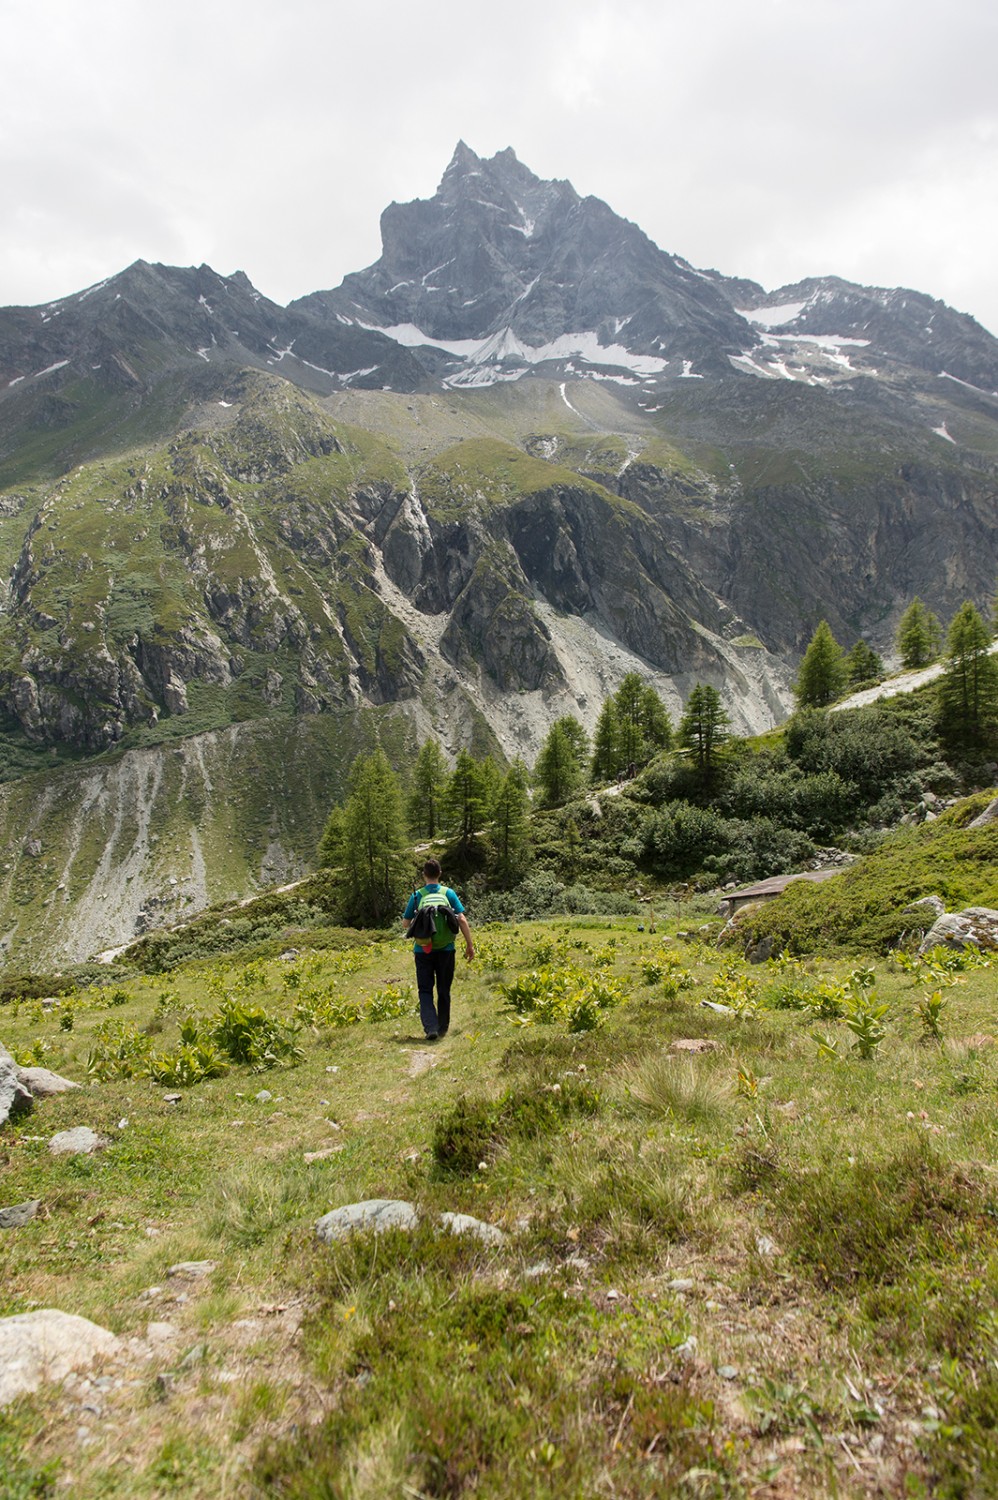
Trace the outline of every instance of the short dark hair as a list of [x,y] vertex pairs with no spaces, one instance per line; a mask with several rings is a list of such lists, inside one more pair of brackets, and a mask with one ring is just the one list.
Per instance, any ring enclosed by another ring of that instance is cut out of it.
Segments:
[[422,869],[423,874],[429,879],[434,881],[438,879],[441,873],[441,866],[439,861],[434,858],[428,858],[424,863]]

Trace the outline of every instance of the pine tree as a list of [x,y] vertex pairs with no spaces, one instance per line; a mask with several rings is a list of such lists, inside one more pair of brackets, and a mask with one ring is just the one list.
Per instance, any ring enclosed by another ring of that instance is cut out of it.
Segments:
[[447,786],[447,828],[457,839],[457,852],[465,857],[473,848],[476,834],[483,828],[487,818],[487,793],[480,767],[468,751],[462,750],[459,754]]
[[846,669],[843,651],[836,641],[827,622],[822,620],[815,631],[801,663],[795,688],[798,707],[824,707],[839,697],[846,684]]
[[879,655],[863,640],[858,640],[845,657],[848,687],[854,690],[873,685],[883,678],[883,664]]
[[448,772],[442,749],[437,740],[430,738],[423,743],[414,763],[411,788],[407,801],[409,827],[414,837],[421,840],[436,839],[442,828]]
[[316,854],[316,863],[321,868],[334,868],[341,863],[343,856],[344,830],[344,810],[341,805],[332,809],[326,821]]
[[916,595],[900,620],[895,642],[905,670],[914,670],[928,665],[937,659],[942,645],[942,628],[937,616],[926,607]]
[[562,727],[568,737],[579,766],[584,766],[589,759],[590,749],[588,736],[582,724],[572,715],[564,715],[555,722]]
[[693,753],[699,779],[704,785],[712,780],[717,769],[718,751],[729,736],[730,719],[723,707],[718,691],[711,686],[697,683],[690,695],[678,731],[681,744]]
[[595,784],[614,780],[621,767],[620,735],[616,707],[613,697],[608,697],[604,702],[595,727],[590,772],[591,779]]
[[673,735],[672,723],[668,712],[660,696],[650,684],[646,684],[642,696],[642,725],[646,746],[653,750],[664,750],[670,747]]
[[943,737],[951,744],[966,749],[980,749],[988,746],[994,734],[998,710],[998,664],[990,653],[991,636],[988,627],[972,603],[967,600],[950,623],[947,637],[946,664],[939,688],[940,728]]
[[637,672],[628,672],[622,681],[614,697],[618,726],[621,769],[632,764],[638,765],[646,758],[645,717],[645,685]]
[[496,796],[491,827],[491,870],[494,878],[501,884],[515,883],[521,877],[530,857],[531,847],[529,811],[529,775],[523,762],[517,758],[500,784]]
[[342,814],[341,861],[344,873],[343,888],[347,919],[359,925],[384,926],[401,911],[401,897],[406,885],[407,849],[402,798],[397,779],[383,752],[379,748],[370,756],[356,762],[351,774],[350,793]]
[[534,780],[539,790],[542,805],[554,806],[564,802],[579,788],[582,780],[582,768],[577,760],[570,735],[562,723],[556,721],[549,731],[534,768]]

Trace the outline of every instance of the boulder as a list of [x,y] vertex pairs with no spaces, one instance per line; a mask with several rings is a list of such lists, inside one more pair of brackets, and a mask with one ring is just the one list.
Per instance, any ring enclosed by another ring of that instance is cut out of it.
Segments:
[[80,1085],[42,1067],[25,1067],[18,1070],[19,1080],[29,1091],[34,1098],[43,1098],[78,1089]]
[[109,1143],[107,1138],[99,1135],[89,1127],[81,1126],[54,1134],[49,1143],[49,1152],[54,1155],[91,1154]]
[[932,894],[911,903],[903,909],[905,914],[911,914],[920,915],[927,920],[931,911],[933,921],[945,915],[945,904],[938,895]]
[[921,943],[919,952],[924,953],[938,946],[958,948],[962,950],[971,947],[987,950],[998,950],[998,910],[984,907],[972,907],[955,914],[944,914],[937,919]]
[[90,1366],[98,1357],[114,1355],[120,1348],[120,1340],[110,1332],[84,1318],[51,1308],[0,1319],[0,1406],[36,1390],[44,1383],[62,1380],[72,1372]]
[[967,825],[970,828],[976,828],[988,826],[998,822],[998,798],[995,798],[981,814],[980,814]]
[[316,1224],[316,1236],[325,1243],[331,1243],[357,1231],[372,1230],[376,1233],[388,1229],[414,1230],[418,1224],[418,1214],[413,1205],[403,1200],[374,1199],[347,1205],[324,1215]]
[[439,1215],[441,1225],[451,1233],[460,1234],[469,1234],[485,1244],[502,1245],[505,1241],[505,1234],[495,1226],[469,1215],[444,1212]]
[[33,1104],[32,1092],[20,1081],[20,1070],[15,1060],[4,1047],[0,1044],[0,1126],[8,1120],[31,1109]]
[[40,1206],[42,1200],[33,1200],[17,1205],[0,1208],[0,1229],[7,1229],[21,1227],[35,1217]]

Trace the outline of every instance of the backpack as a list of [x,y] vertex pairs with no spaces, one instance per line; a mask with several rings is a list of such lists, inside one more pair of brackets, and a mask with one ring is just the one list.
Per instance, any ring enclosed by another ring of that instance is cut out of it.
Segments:
[[448,936],[459,929],[458,917],[450,905],[445,888],[441,887],[436,891],[413,891],[416,898],[416,910],[409,927],[408,938],[427,943],[443,935],[446,926]]

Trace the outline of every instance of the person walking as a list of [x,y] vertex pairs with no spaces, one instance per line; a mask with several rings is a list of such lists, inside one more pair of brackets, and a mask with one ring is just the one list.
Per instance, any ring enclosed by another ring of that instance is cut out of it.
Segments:
[[[421,1022],[428,1041],[447,1035],[450,1023],[451,991],[456,962],[454,932],[447,921],[438,916],[433,937],[415,940],[414,953]],[[435,858],[428,858],[422,868],[425,884],[410,896],[403,918],[407,935],[421,906],[440,908],[445,904],[455,914],[457,926],[464,939],[466,960],[471,961],[475,955],[470,927],[462,904],[455,891],[440,884],[441,866]],[[434,1004],[434,984],[436,988],[436,1004]]]

